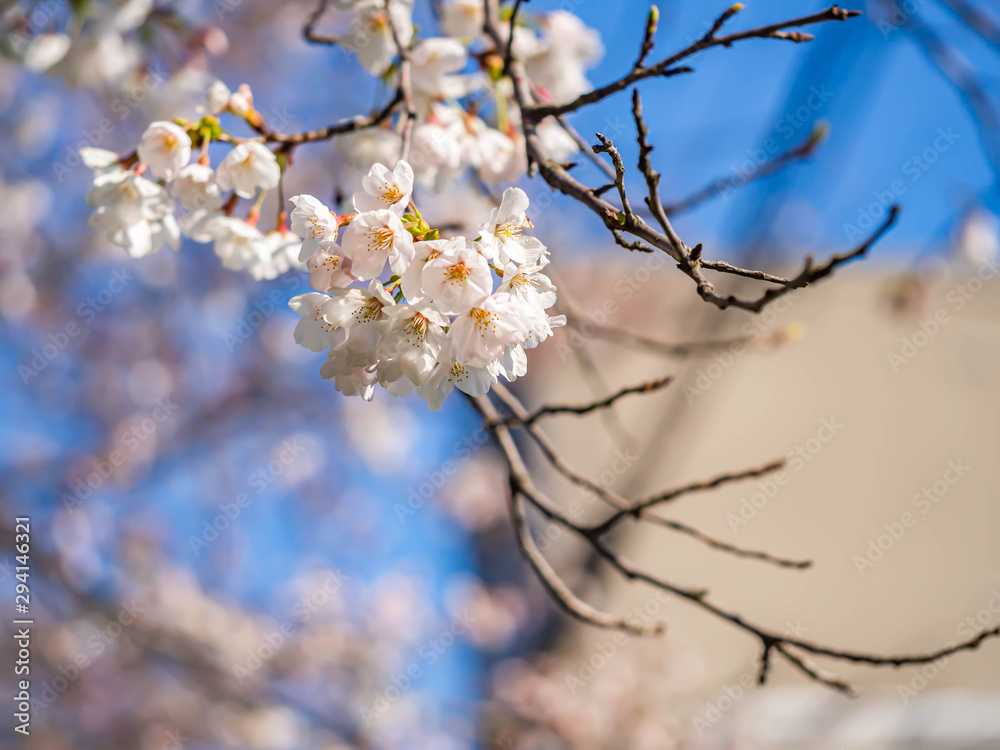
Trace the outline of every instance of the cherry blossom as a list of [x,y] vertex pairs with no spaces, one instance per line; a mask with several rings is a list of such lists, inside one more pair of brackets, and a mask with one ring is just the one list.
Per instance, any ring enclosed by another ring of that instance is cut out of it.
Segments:
[[124,248],[135,258],[143,257],[158,250],[166,243],[176,250],[180,243],[180,231],[173,214],[174,204],[164,188],[132,171],[119,170],[98,176],[95,180],[95,187],[87,194],[87,200],[96,210],[89,221],[91,225],[105,232],[111,242]]
[[359,396],[366,401],[372,401],[377,379],[372,356],[368,354],[355,352],[348,350],[331,349],[327,360],[320,369],[320,375],[325,379],[334,381],[336,390],[347,396]]
[[518,344],[526,339],[530,331],[529,321],[522,308],[515,303],[507,293],[499,293],[485,299],[482,303],[455,318],[450,331],[451,352],[456,361],[466,364],[485,366],[501,357],[506,346]]
[[217,216],[205,225],[205,233],[214,240],[214,252],[225,268],[237,271],[247,269],[261,260],[264,252],[264,236],[257,228],[238,218],[226,216]]
[[[382,165],[375,165],[353,200],[359,209],[373,203],[393,206],[405,200],[409,210],[401,216],[391,209],[377,208],[341,218],[347,224],[339,245],[328,237],[336,237],[337,217],[312,196],[296,196],[292,216],[293,230],[316,249],[306,262],[314,292],[294,298],[291,307],[303,317],[296,330],[296,341],[312,351],[331,349],[320,376],[332,380],[338,391],[371,400],[377,385],[398,397],[415,391],[435,411],[454,388],[481,397],[501,375],[511,382],[527,371],[526,349],[535,347],[566,319],[545,312],[556,301],[554,284],[542,271],[547,263],[545,246],[535,238],[524,238],[517,230],[526,225],[527,195],[513,188],[505,193],[501,207],[492,209],[489,239],[513,244],[510,252],[494,250],[493,255],[509,256],[527,239],[534,263],[519,265],[508,259],[503,269],[492,267],[483,250],[488,244],[463,237],[439,238],[409,199],[411,169],[400,161],[392,172]],[[385,284],[379,279],[388,263],[394,275]],[[352,285],[359,280],[367,281],[367,289]]]
[[328,251],[322,250],[311,255],[305,263],[310,275],[310,286],[319,291],[329,292],[333,287],[345,287],[357,279],[351,273],[352,261],[339,253],[339,247],[335,247]]
[[313,196],[307,195],[297,195],[290,200],[295,206],[290,215],[291,223],[291,230],[303,240],[299,260],[304,262],[313,254],[320,251],[323,243],[336,243],[338,228],[338,218],[329,209]]
[[327,295],[316,292],[309,292],[292,298],[289,302],[289,307],[302,318],[297,325],[294,332],[294,337],[297,344],[313,351],[318,352],[341,345],[346,341],[347,335],[346,329],[339,329],[324,318],[323,307],[331,298]]
[[421,289],[435,304],[440,311],[447,314],[460,314],[483,302],[491,293],[493,288],[493,275],[486,258],[468,242],[461,241],[453,244],[438,256],[425,264],[421,272]]
[[265,234],[259,248],[258,257],[248,265],[247,269],[255,280],[268,280],[276,278],[292,269],[302,270],[304,266],[298,259],[302,242],[300,238],[287,230],[283,231],[274,230]]
[[224,159],[217,169],[217,181],[224,190],[234,190],[237,195],[246,198],[253,198],[257,189],[270,190],[276,187],[280,178],[280,168],[272,151],[259,142],[249,141],[235,146]]
[[429,303],[395,305],[384,309],[385,314],[393,321],[379,344],[378,351],[380,359],[380,381],[393,382],[404,376],[417,386],[425,384],[429,378],[439,357],[448,343],[445,328],[449,321]]
[[401,276],[401,288],[407,300],[414,302],[422,299],[425,295],[423,288],[422,271],[425,265],[431,260],[450,250],[455,252],[465,246],[465,238],[429,240],[414,242],[414,256],[410,264]]
[[343,48],[354,51],[363,67],[374,75],[381,75],[387,71],[397,53],[397,49],[393,34],[393,26],[401,44],[408,46],[413,36],[412,7],[412,0],[390,0],[387,5],[383,0],[361,0],[353,4],[354,19],[352,28],[339,36],[338,42]]
[[445,398],[456,388],[473,397],[484,397],[496,380],[496,376],[489,367],[459,363],[449,356],[444,355],[426,384],[417,389],[418,395],[426,400],[429,408],[433,411],[438,411],[442,408]]
[[399,161],[392,171],[381,163],[373,164],[368,174],[362,180],[362,189],[355,193],[353,199],[354,209],[359,212],[387,209],[401,215],[405,212],[413,189],[414,176],[412,168],[406,161]]
[[405,229],[399,216],[393,211],[382,209],[357,214],[345,230],[341,246],[345,256],[352,260],[352,274],[362,280],[372,279],[382,273],[387,261],[395,273],[401,273],[414,256],[412,235]]
[[221,80],[214,80],[207,88],[205,92],[204,102],[200,109],[203,114],[212,115],[217,115],[227,108],[233,95],[227,86]]
[[189,163],[191,154],[191,139],[183,129],[171,122],[159,121],[149,125],[143,134],[137,149],[140,160],[148,165],[151,173],[170,182],[178,172]]
[[435,37],[422,40],[411,52],[410,57],[413,66],[412,85],[415,93],[429,100],[442,99],[456,99],[467,95],[482,83],[480,77],[472,75],[457,75],[466,65],[468,57],[465,46],[459,41],[443,37]]
[[567,11],[560,10],[549,13],[542,18],[541,25],[543,36],[534,54],[525,55],[528,76],[549,95],[550,100],[556,103],[569,102],[592,88],[585,74],[586,68],[596,64],[603,54],[603,49],[598,32],[585,26],[578,17]]
[[488,258],[495,258],[502,264],[512,261],[519,264],[536,264],[544,251],[544,245],[536,238],[523,234],[524,227],[532,227],[525,214],[529,201],[527,195],[519,188],[511,188],[504,190],[500,207],[493,210],[487,222],[480,227],[483,245]]
[[178,171],[170,187],[171,195],[179,199],[183,206],[191,210],[215,211],[222,207],[221,189],[214,172],[210,167],[197,163],[189,164]]

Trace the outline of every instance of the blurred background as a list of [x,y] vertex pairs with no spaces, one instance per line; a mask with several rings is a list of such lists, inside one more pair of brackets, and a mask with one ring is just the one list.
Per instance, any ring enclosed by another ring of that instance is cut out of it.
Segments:
[[[615,578],[574,542],[537,527],[542,546],[575,589],[606,608],[668,621],[663,638],[612,643],[609,633],[575,626],[556,610],[522,564],[506,516],[504,467],[470,409],[456,397],[437,415],[415,400],[348,401],[317,375],[322,358],[294,345],[288,299],[309,289],[307,277],[293,273],[264,284],[225,270],[203,245],[133,260],[87,226],[90,172],[74,155],[81,144],[129,152],[150,120],[194,111],[208,80],[252,84],[256,105],[272,125],[290,133],[369,111],[379,90],[348,53],[305,45],[300,32],[315,3],[218,0],[158,4],[148,19],[63,69],[39,73],[14,60],[0,60],[0,444],[3,612],[13,615],[13,517],[31,516],[34,719],[31,738],[14,735],[10,710],[2,717],[3,743],[30,748],[708,748],[1000,748],[1000,647],[994,644],[918,670],[842,670],[864,693],[853,700],[819,689],[779,667],[768,690],[753,689],[755,643],[690,609]],[[842,647],[892,652],[927,651],[1000,623],[1000,525],[993,468],[999,445],[1000,304],[996,279],[1000,13],[994,3],[951,0],[864,3],[862,19],[816,27],[810,44],[754,41],[694,58],[695,74],[645,84],[644,101],[665,201],[678,201],[721,179],[720,194],[677,218],[680,234],[716,257],[778,270],[853,247],[898,199],[903,217],[869,259],[760,316],[710,310],[669,264],[629,255],[606,240],[601,224],[536,180],[525,182],[570,326],[531,354],[531,375],[515,389],[530,404],[580,400],[666,373],[680,376],[671,388],[583,422],[561,419],[550,427],[571,461],[629,497],[793,455],[784,487],[750,482],[679,502],[672,514],[726,541],[815,562],[809,571],[787,571],[726,557],[663,529],[625,528],[613,541],[627,555],[777,628]],[[634,62],[648,3],[532,2],[525,14],[566,8],[600,31],[606,51],[589,78],[599,84],[620,76]],[[335,143],[300,149],[285,191],[329,197],[356,180]],[[726,4],[663,2],[656,55],[678,50],[705,32]],[[15,57],[18,35],[62,26],[67,3],[1,2],[6,56]],[[578,132],[615,137],[628,164],[636,158],[626,94],[572,117]],[[746,28],[819,10],[822,4],[757,0],[732,22]],[[669,343],[740,337],[748,346],[694,357],[637,344],[622,330]],[[422,200],[440,223],[489,207],[489,200],[447,194]],[[822,145],[770,174],[770,158],[820,134]],[[568,506],[582,498],[535,462],[547,489]],[[433,9],[417,0],[416,23],[433,30]],[[13,669],[3,669],[5,696],[15,693]],[[13,664],[13,643],[4,638],[4,664]]]

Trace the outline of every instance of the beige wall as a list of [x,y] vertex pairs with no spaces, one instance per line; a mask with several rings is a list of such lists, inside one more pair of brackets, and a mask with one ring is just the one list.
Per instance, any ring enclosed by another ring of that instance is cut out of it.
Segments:
[[[1000,624],[1000,501],[996,466],[1000,443],[1000,282],[989,283],[959,309],[960,286],[974,271],[960,268],[935,283],[919,312],[894,316],[885,300],[896,274],[888,270],[860,272],[857,266],[801,294],[771,321],[770,331],[797,322],[805,325],[805,338],[777,349],[748,352],[714,367],[715,359],[681,360],[642,355],[606,342],[594,342],[590,350],[609,389],[674,372],[682,379],[665,392],[620,401],[615,412],[635,440],[637,460],[614,484],[616,490],[633,498],[723,472],[758,465],[802,447],[809,458],[786,469],[787,481],[759,508],[740,516],[741,503],[759,489],[754,481],[681,499],[666,514],[735,544],[816,562],[812,570],[794,571],[730,557],[665,529],[632,526],[614,541],[631,559],[684,585],[709,587],[712,599],[774,628],[800,628],[804,637],[840,647],[889,653],[932,650],[960,636],[959,627],[990,604],[999,611],[983,616],[990,628]],[[690,729],[690,718],[748,671],[759,646],[740,631],[676,600],[664,605],[669,630],[662,645],[667,675],[661,689],[664,707]],[[662,271],[629,295],[616,281],[634,265],[560,278],[581,309],[593,311],[611,300],[619,306],[608,322],[671,341],[695,338],[699,329],[717,336],[734,334],[753,317],[736,310],[720,314],[691,303],[692,285]],[[546,426],[575,464],[596,475],[609,466],[614,449],[628,443],[607,421],[561,417]],[[949,662],[926,690],[960,687],[1000,690],[1000,640]],[[532,363],[544,363],[553,376],[532,378],[531,402],[584,400],[590,395],[574,359],[548,345]],[[909,682],[914,670],[860,669],[831,662],[828,666],[874,695],[898,708],[897,684]],[[623,612],[650,600],[652,590],[607,576],[604,607]],[[894,368],[888,356],[935,314],[944,322],[912,359]],[[857,568],[870,543],[903,519],[912,525],[875,564]],[[586,656],[603,637],[599,630],[579,629],[575,647]],[[801,676],[780,663],[772,675],[774,685],[805,685]],[[936,481],[948,490],[934,503],[912,499]],[[942,484],[951,461],[970,467],[953,485]],[[834,436],[816,440],[826,419],[838,425]],[[564,503],[580,497],[552,479]],[[557,560],[580,549],[575,546],[555,552]],[[683,385],[701,386],[698,396]]]

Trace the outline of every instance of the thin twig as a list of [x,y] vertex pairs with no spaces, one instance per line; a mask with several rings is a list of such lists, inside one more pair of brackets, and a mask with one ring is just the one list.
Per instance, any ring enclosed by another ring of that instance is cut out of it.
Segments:
[[623,388],[611,395],[601,400],[579,405],[569,405],[545,406],[527,414],[523,418],[515,416],[505,418],[503,422],[509,426],[529,426],[541,418],[558,414],[572,414],[580,416],[589,414],[595,411],[609,407],[620,399],[628,395],[648,393],[658,390],[673,382],[673,376],[667,376],[637,385]]

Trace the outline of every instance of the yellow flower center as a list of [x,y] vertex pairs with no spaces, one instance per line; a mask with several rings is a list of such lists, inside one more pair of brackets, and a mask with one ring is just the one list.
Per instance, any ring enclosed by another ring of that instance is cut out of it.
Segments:
[[472,270],[462,261],[459,262],[445,269],[445,277],[446,283],[450,283],[462,285],[470,277]]
[[365,230],[368,241],[366,248],[368,252],[385,250],[391,245],[394,235],[391,229],[384,227],[373,227]]

